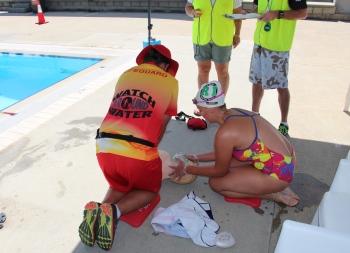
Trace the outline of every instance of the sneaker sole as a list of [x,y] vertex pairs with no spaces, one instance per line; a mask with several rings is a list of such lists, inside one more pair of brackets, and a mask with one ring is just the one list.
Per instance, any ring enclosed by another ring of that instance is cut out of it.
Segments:
[[85,205],[83,221],[79,227],[79,235],[81,239],[82,242],[86,245],[91,247],[94,245],[95,239],[95,233],[94,229],[97,218],[98,210],[98,204],[95,202],[90,202]]
[[96,241],[98,246],[102,249],[107,251],[110,250],[113,244],[115,228],[115,224],[114,219],[116,215],[116,210],[115,206],[107,203],[103,203],[98,210],[98,229]]

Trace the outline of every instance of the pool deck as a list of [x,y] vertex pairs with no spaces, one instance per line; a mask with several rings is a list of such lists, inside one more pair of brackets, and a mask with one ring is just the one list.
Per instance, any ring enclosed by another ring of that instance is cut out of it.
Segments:
[[[77,232],[82,216],[84,204],[92,200],[101,201],[107,189],[107,185],[96,161],[94,135],[107,110],[116,81],[122,72],[135,64],[135,57],[142,48],[142,41],[148,37],[147,24],[147,13],[118,13],[46,12],[45,19],[50,22],[41,26],[36,24],[37,14],[0,14],[0,52],[15,52],[94,57],[102,57],[106,59],[90,68],[4,110],[17,115],[0,114],[0,212],[6,213],[7,219],[0,231],[1,252],[104,252],[96,246],[89,248],[81,243]],[[343,111],[346,93],[350,82],[350,51],[348,47],[350,23],[346,22],[304,20],[298,22],[293,48],[291,52],[290,77],[291,102],[289,120],[291,141],[295,148],[297,156],[297,168],[291,188],[302,198],[298,206],[290,207],[264,200],[260,208],[224,202],[223,197],[211,191],[205,177],[200,177],[192,184],[180,186],[164,179],[160,193],[161,200],[157,207],[167,207],[177,202],[191,191],[211,204],[214,217],[222,231],[231,232],[237,241],[232,249],[206,248],[196,245],[190,240],[164,234],[156,234],[150,224],[153,212],[140,228],[134,228],[123,222],[119,223],[112,252],[170,252],[204,252],[273,253],[284,220],[288,219],[306,223],[310,223],[324,192],[328,191],[340,159],[345,158],[350,148],[350,113]],[[179,110],[191,115],[194,108],[191,101],[196,91],[197,66],[193,59],[191,39],[191,19],[182,14],[152,13],[152,35],[170,48],[174,58],[179,61],[180,67],[177,76],[180,85]],[[229,107],[251,108],[251,85],[248,80],[248,76],[255,20],[245,20],[243,24],[241,36],[242,40],[238,48],[233,50],[230,66],[231,84],[226,100]],[[178,152],[199,153],[211,150],[213,138],[217,126],[212,124],[204,131],[190,131],[183,122],[171,120],[160,148],[173,155]],[[279,111],[276,91],[266,91],[260,113],[277,127],[279,123]],[[217,79],[212,69],[211,79]],[[36,73],[40,76],[40,65]]]

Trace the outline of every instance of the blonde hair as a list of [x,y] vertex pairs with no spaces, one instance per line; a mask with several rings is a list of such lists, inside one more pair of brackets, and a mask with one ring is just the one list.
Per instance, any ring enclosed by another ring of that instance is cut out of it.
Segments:
[[226,103],[222,105],[217,108],[222,111],[226,111],[227,110],[226,105]]

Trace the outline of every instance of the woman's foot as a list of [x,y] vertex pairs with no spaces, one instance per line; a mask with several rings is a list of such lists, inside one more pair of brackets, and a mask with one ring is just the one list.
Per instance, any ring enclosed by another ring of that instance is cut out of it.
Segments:
[[281,193],[285,195],[291,196],[293,198],[298,200],[299,201],[300,199],[298,195],[292,191],[290,187],[289,186],[285,188]]
[[281,192],[273,193],[272,196],[272,200],[276,201],[274,202],[279,202],[284,204],[290,207],[296,206],[299,202],[299,197],[294,193],[293,193],[295,197],[294,197],[290,194],[284,194],[283,191]]

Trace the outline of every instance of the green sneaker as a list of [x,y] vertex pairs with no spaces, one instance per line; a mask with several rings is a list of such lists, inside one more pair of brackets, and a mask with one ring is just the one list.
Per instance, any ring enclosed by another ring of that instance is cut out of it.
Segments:
[[289,135],[288,134],[289,127],[288,126],[281,123],[279,126],[278,130],[285,136]]
[[86,245],[91,247],[94,245],[95,239],[95,231],[96,227],[95,226],[97,219],[98,209],[100,204],[92,201],[86,204],[85,207],[83,215],[83,220],[79,227],[79,228],[78,232],[82,242]]
[[98,210],[98,227],[96,241],[98,246],[102,249],[107,251],[110,250],[113,244],[115,232],[117,225],[118,221],[116,207],[114,204],[103,203]]

